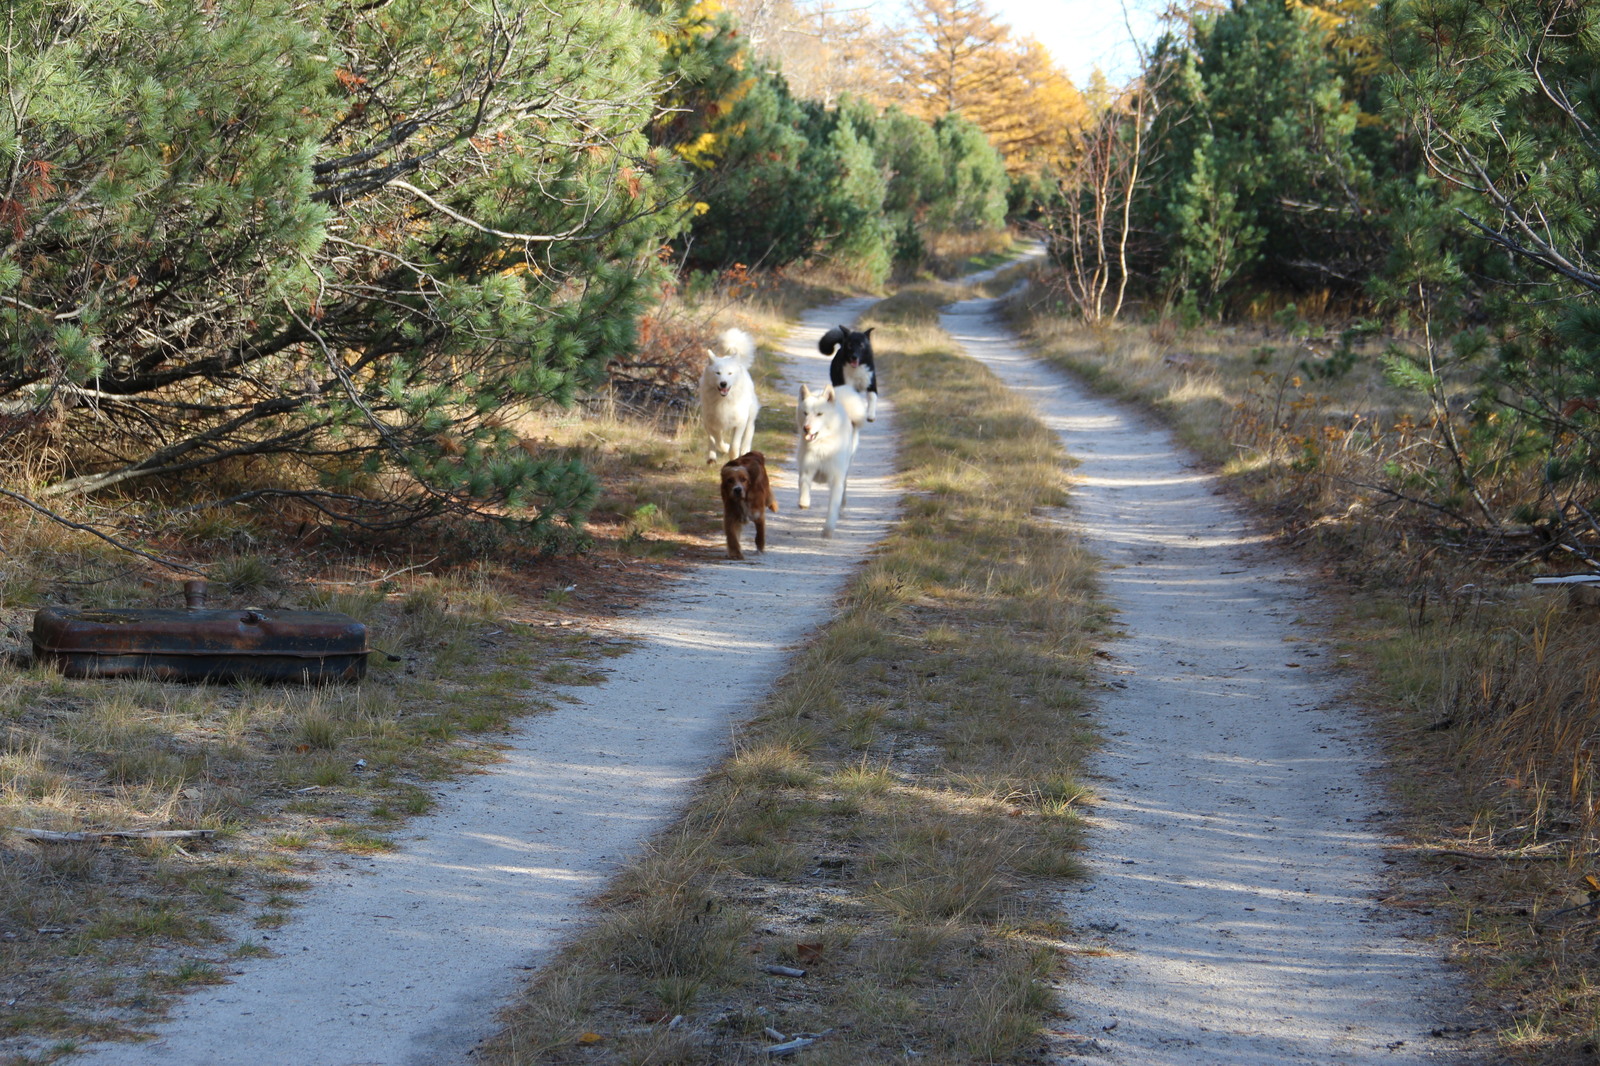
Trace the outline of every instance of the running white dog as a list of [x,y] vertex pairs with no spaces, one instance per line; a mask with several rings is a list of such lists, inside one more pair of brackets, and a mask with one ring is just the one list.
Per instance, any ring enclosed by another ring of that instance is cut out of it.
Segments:
[[828,514],[823,527],[823,537],[831,537],[846,499],[846,484],[859,436],[857,423],[865,411],[865,403],[855,389],[848,385],[831,386],[819,393],[812,392],[806,385],[800,385],[797,406],[799,507],[806,510],[809,506],[812,482],[825,482],[828,487]]
[[757,418],[760,408],[756,387],[750,372],[756,353],[755,342],[749,334],[737,327],[723,332],[722,341],[726,354],[720,356],[707,349],[708,362],[700,378],[700,398],[703,423],[708,439],[707,462],[729,461],[752,450]]

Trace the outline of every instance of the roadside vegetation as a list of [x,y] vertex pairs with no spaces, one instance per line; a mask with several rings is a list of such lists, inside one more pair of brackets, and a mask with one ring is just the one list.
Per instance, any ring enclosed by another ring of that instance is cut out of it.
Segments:
[[487,1058],[497,1063],[765,1062],[770,1047],[801,1041],[807,1062],[844,1064],[902,1059],[949,1064],[1031,1059],[1041,1047],[1068,936],[1058,892],[1079,873],[1080,812],[1090,793],[1077,775],[1093,736],[1086,689],[1094,640],[1105,624],[1094,595],[1094,564],[1053,514],[1065,501],[1065,458],[1053,436],[987,372],[954,354],[932,324],[934,305],[952,293],[926,289],[880,303],[868,319],[896,408],[906,512],[846,593],[837,616],[800,656],[754,719],[738,728],[729,760],[708,778],[687,813],[601,898],[595,924],[540,973]]
[[[429,810],[433,783],[494,759],[494,738],[517,717],[550,706],[533,693],[542,674],[591,671],[600,654],[571,632],[506,621],[512,600],[487,570],[466,568],[454,576],[287,585],[264,557],[237,560],[232,573],[255,577],[226,591],[227,602],[275,606],[295,597],[319,609],[344,611],[370,624],[372,641],[404,659],[394,664],[377,655],[365,683],[317,688],[165,683],[152,680],[65,680],[49,667],[0,666],[0,824],[5,825],[0,883],[0,1048],[60,1051],[83,1039],[137,1031],[171,990],[218,980],[230,957],[269,953],[270,932],[288,919],[312,872],[342,853],[384,850],[404,818]],[[6,542],[26,547],[25,561],[52,564],[73,557],[81,575],[103,574],[114,565],[90,548],[30,539],[30,530],[10,527]],[[112,579],[89,589],[93,602],[120,606],[172,600],[172,595]],[[173,832],[172,838],[112,840],[101,832]]]

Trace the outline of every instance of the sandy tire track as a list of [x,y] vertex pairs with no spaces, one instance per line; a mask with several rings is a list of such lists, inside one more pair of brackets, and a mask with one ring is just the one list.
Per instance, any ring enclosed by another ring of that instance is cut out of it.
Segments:
[[1461,990],[1418,925],[1376,901],[1385,893],[1379,787],[1371,777],[1376,758],[1315,626],[1300,619],[1315,610],[1312,588],[1219,492],[1212,477],[1189,464],[1167,431],[1032,359],[992,316],[995,301],[973,300],[949,307],[940,322],[962,347],[1026,399],[1082,465],[1075,469],[1070,522],[1105,563],[1104,587],[1126,636],[1107,645],[1115,659],[1098,712],[1108,743],[1094,761],[1090,883],[1064,898],[1063,909],[1083,938],[1078,978],[1059,994],[1070,1021],[1056,1046],[1055,1063],[1140,1066],[1463,1063],[1473,1055],[1457,1038],[1465,1006]]
[[[769,516],[767,553],[706,565],[658,599],[647,613],[618,622],[616,633],[640,640],[638,649],[608,663],[609,679],[600,686],[568,690],[576,702],[520,723],[501,764],[446,785],[435,812],[406,824],[397,852],[374,857],[330,856],[289,925],[266,934],[241,926],[234,936],[263,942],[276,957],[250,960],[214,959],[230,983],[194,991],[178,1000],[152,1043],[94,1045],[67,1060],[105,1066],[437,1066],[468,1061],[471,1049],[495,1031],[495,1012],[509,1003],[526,974],[544,963],[587,918],[585,902],[677,814],[695,781],[725,754],[732,726],[759,706],[798,645],[829,618],[849,576],[899,512],[892,482],[893,396],[887,393],[863,436],[839,528],[831,541],[819,536],[827,507],[797,510],[792,462],[772,468],[781,513]],[[794,388],[827,384],[827,363],[815,346],[823,331],[854,318],[875,301],[851,299],[806,313],[781,347],[793,362],[787,396],[777,411],[792,423]],[[706,506],[720,511],[715,468],[707,468]]]

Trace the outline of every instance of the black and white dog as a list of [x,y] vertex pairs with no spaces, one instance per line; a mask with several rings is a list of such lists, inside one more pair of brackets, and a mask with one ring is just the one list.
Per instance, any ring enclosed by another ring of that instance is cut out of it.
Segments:
[[819,342],[819,351],[825,355],[832,355],[830,366],[830,383],[836,387],[849,384],[866,399],[866,420],[875,420],[878,395],[877,382],[871,342],[872,327],[862,331],[855,331],[841,325],[826,332]]

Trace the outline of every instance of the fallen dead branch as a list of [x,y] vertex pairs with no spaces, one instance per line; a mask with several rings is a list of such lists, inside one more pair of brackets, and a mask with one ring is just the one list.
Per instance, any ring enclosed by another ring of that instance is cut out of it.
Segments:
[[62,832],[41,829],[21,828],[16,831],[27,840],[43,843],[71,843],[107,839],[181,839],[208,838],[217,834],[215,829],[159,830],[97,830]]

